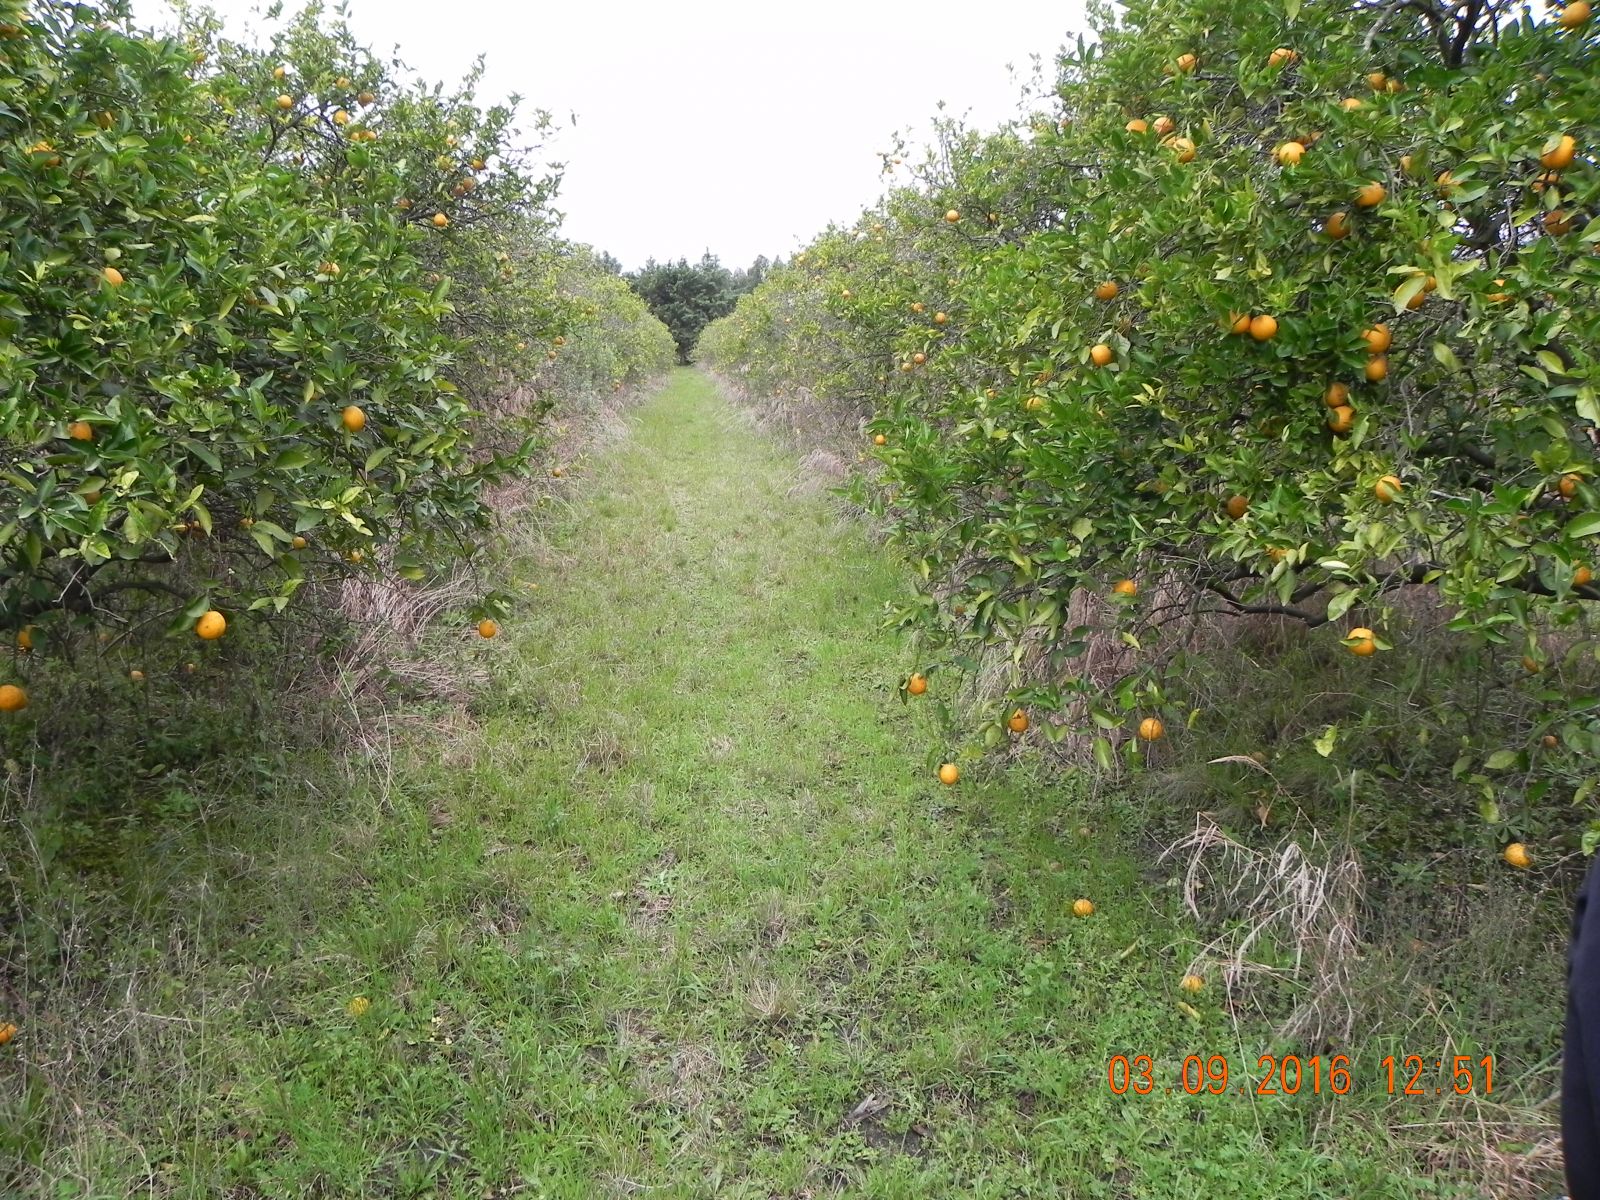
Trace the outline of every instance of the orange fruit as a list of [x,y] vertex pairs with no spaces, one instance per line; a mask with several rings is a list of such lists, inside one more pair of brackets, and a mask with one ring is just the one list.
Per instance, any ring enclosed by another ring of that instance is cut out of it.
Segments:
[[16,1024],[9,1022],[0,1025],[0,1047],[9,1044],[14,1038],[18,1032],[18,1028]]
[[197,636],[204,640],[216,640],[223,636],[226,631],[227,623],[223,614],[216,610],[210,610],[199,618],[194,628]]
[[910,308],[913,313],[920,314],[925,311],[925,305],[921,302],[913,302],[910,306]]
[[1297,51],[1286,47],[1280,47],[1272,51],[1268,60],[1269,67],[1277,68],[1296,62],[1300,57]]
[[1592,8],[1589,0],[1569,0],[1558,19],[1558,23],[1563,29],[1574,30],[1585,24],[1590,19]]
[[1336,240],[1341,240],[1349,235],[1351,228],[1348,214],[1342,210],[1329,216],[1324,225],[1324,231],[1327,236]]
[[1095,366],[1104,366],[1110,363],[1114,356],[1111,347],[1103,343],[1099,343],[1090,348],[1090,358]]
[[1029,719],[1024,711],[1019,708],[1014,711],[1008,720],[1007,725],[1011,732],[1018,734],[1026,732],[1030,724]]
[[1280,165],[1291,166],[1300,162],[1306,151],[1305,145],[1298,141],[1286,141],[1278,146],[1273,154]]
[[1197,994],[1205,987],[1205,981],[1201,976],[1194,974],[1187,974],[1182,977],[1179,985],[1181,990],[1190,994]]
[[1131,579],[1122,579],[1115,584],[1112,590],[1114,594],[1121,596],[1132,597],[1136,595],[1138,590],[1136,582]]
[[141,670],[135,669],[130,671],[130,680],[134,682],[142,682],[145,678],[145,673]]
[[923,353],[919,352],[912,355],[912,360],[915,365],[923,365],[927,362],[926,355]]
[[1196,156],[1196,147],[1192,140],[1182,137],[1170,138],[1166,143],[1174,153],[1179,163],[1186,163],[1193,161]]
[[1197,56],[1192,53],[1186,53],[1179,56],[1176,61],[1175,65],[1178,71],[1184,73],[1188,73],[1193,71],[1197,65],[1198,61]]
[[1531,858],[1525,845],[1519,842],[1515,842],[1506,846],[1502,853],[1503,860],[1510,866],[1517,869],[1526,869],[1531,866]]
[[1387,77],[1381,72],[1372,72],[1366,76],[1369,86],[1375,91],[1383,91],[1387,83]]
[[1359,110],[1364,107],[1364,102],[1357,98],[1351,97],[1340,100],[1340,108],[1347,112]]
[[947,762],[941,765],[938,772],[940,782],[947,786],[953,786],[960,780],[960,770],[955,764]]
[[79,420],[70,423],[68,427],[68,436],[72,440],[88,442],[94,440],[94,429],[87,421]]
[[959,222],[961,216],[958,210],[952,209],[946,212],[944,216],[945,221],[953,224]]
[[1387,194],[1386,190],[1380,183],[1371,182],[1358,189],[1355,195],[1355,202],[1359,207],[1366,208],[1374,207],[1382,203],[1386,198]]
[[1593,574],[1590,568],[1584,565],[1579,565],[1574,572],[1573,579],[1573,586],[1578,587],[1588,586],[1591,582],[1593,578]]
[[1133,119],[1126,123],[1125,131],[1136,134],[1143,134],[1149,132],[1150,127],[1148,123],[1142,119]]
[[485,639],[490,639],[496,636],[499,632],[499,628],[496,622],[491,619],[485,618],[479,622],[476,628],[479,636]]
[[1252,318],[1248,313],[1232,313],[1230,317],[1230,326],[1231,332],[1237,335],[1249,334]]
[[1380,478],[1374,485],[1374,494],[1379,501],[1386,504],[1393,503],[1401,496],[1403,485],[1399,477],[1390,473]]
[[108,265],[102,269],[102,275],[106,283],[113,287],[118,287],[122,285],[124,281],[124,276],[117,268]]
[[366,422],[366,416],[363,409],[356,405],[348,405],[341,411],[341,423],[346,430],[352,433],[357,433],[364,429]]
[[1342,405],[1333,409],[1329,414],[1327,421],[1328,428],[1333,432],[1341,435],[1349,432],[1353,425],[1355,417],[1354,409],[1348,405]]
[[1250,335],[1253,339],[1259,342],[1269,341],[1276,337],[1278,330],[1278,321],[1270,315],[1261,314],[1252,318],[1249,329]]
[[349,122],[350,116],[346,110],[342,109],[337,109],[333,114],[332,119],[335,124],[339,126],[344,126]]
[[376,98],[375,94],[369,91],[364,91],[357,96],[358,103],[364,106],[369,106],[376,102]]
[[948,321],[948,316],[943,312],[936,312],[933,317],[933,322],[937,325],[945,325]]
[[286,94],[281,94],[276,99],[276,105],[281,110],[287,110],[293,107],[294,101],[292,97]]
[[1542,665],[1535,659],[1528,655],[1524,655],[1521,660],[1521,664],[1526,672],[1530,674],[1539,674],[1542,670]]
[[928,686],[926,677],[920,673],[914,673],[907,682],[906,690],[910,695],[917,696],[924,694]]
[[297,550],[304,549],[307,545],[307,539],[301,535],[296,535],[292,540],[291,545],[293,549]]
[[14,684],[0,685],[0,712],[14,713],[26,708],[28,704],[28,696],[23,688]]
[[1384,354],[1392,344],[1392,334],[1386,325],[1379,323],[1362,332],[1362,337],[1366,344],[1367,351],[1371,354]]
[[1101,301],[1109,301],[1115,299],[1120,291],[1119,284],[1113,280],[1105,280],[1094,289],[1094,297]]
[[880,433],[880,434],[875,435],[873,441],[876,446],[885,446],[887,441],[886,435]]
[[1542,166],[1554,170],[1563,170],[1571,166],[1576,154],[1576,139],[1570,135],[1561,135],[1555,146],[1542,152],[1539,160]]
[[1554,749],[1558,747],[1559,743],[1559,739],[1553,734],[1545,734],[1541,739],[1542,746],[1547,749]]
[[15,637],[15,645],[20,651],[27,652],[32,650],[34,644],[31,627],[25,627],[18,631]]
[[1346,406],[1349,398],[1349,389],[1347,385],[1341,382],[1334,382],[1329,385],[1324,394],[1323,401],[1328,408],[1333,409]]
[[1153,132],[1159,137],[1165,138],[1174,133],[1176,128],[1175,122],[1168,116],[1163,115],[1157,118],[1152,125]]
[[1080,918],[1085,918],[1095,914],[1095,905],[1088,898],[1080,898],[1075,900],[1072,906],[1073,915]]
[[447,227],[450,223],[447,215],[441,211],[433,215],[431,221],[434,226],[441,229]]
[[1024,408],[1029,411],[1037,411],[1043,409],[1045,402],[1042,396],[1034,395],[1028,398],[1024,403]]
[[1145,717],[1140,723],[1137,730],[1139,738],[1145,741],[1152,742],[1159,740],[1164,736],[1164,724],[1156,717]]
[[1582,481],[1581,476],[1569,473],[1562,476],[1558,486],[1559,493],[1564,498],[1570,499],[1576,494],[1578,487]]
[[1224,506],[1226,514],[1233,520],[1239,520],[1245,515],[1249,507],[1250,500],[1244,495],[1236,494],[1229,498]]
[[1379,354],[1370,358],[1364,369],[1364,376],[1370,382],[1380,382],[1386,378],[1388,373],[1388,365],[1386,356]]
[[1347,634],[1345,640],[1346,647],[1355,655],[1364,657],[1373,655],[1377,648],[1373,631],[1364,627],[1355,627]]
[[1547,232],[1555,236],[1560,236],[1570,232],[1574,226],[1574,222],[1569,215],[1562,210],[1557,209],[1547,212],[1542,219]]

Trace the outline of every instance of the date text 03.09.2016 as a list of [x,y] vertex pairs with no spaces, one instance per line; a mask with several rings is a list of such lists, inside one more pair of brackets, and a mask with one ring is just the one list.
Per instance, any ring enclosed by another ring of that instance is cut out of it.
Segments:
[[1226,1055],[1217,1055],[1156,1060],[1150,1055],[1115,1055],[1108,1064],[1107,1079],[1112,1093],[1146,1096],[1154,1094],[1205,1096],[1238,1095],[1276,1096],[1305,1094],[1343,1096],[1356,1089],[1382,1088],[1394,1096],[1490,1095],[1494,1084],[1493,1056],[1390,1055],[1383,1058],[1375,1070],[1364,1071],[1345,1054],[1327,1056],[1261,1055],[1253,1071],[1235,1069]]

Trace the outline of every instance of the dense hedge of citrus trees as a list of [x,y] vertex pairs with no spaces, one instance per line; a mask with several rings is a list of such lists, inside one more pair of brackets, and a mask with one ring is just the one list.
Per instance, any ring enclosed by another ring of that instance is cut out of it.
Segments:
[[1287,615],[1383,672],[1399,595],[1423,588],[1450,612],[1454,638],[1485,650],[1496,677],[1522,676],[1530,698],[1514,728],[1483,721],[1449,753],[1503,842],[1587,815],[1581,760],[1600,751],[1593,704],[1569,683],[1596,650],[1586,618],[1600,567],[1600,34],[1584,0],[1532,20],[1519,5],[1350,4],[1289,0],[1244,8],[1216,0],[1132,1],[1061,58],[1056,108],[986,137],[949,127],[931,163],[850,228],[832,228],[701,339],[700,356],[761,395],[811,387],[862,418],[882,497],[927,587],[914,618],[947,655],[979,643],[1046,653],[1052,666],[1006,703],[1093,719],[1099,757],[1141,754],[1139,731],[1171,738],[1184,724],[1154,655],[1110,684],[1076,672],[1089,630],[1067,618],[1070,596],[1102,595],[1108,624],[1134,648],[1175,617],[1172,606]]
[[[557,237],[550,202],[557,180],[532,168],[508,107],[479,108],[468,83],[454,93],[400,80],[400,64],[377,61],[315,6],[286,24],[264,49],[227,41],[210,18],[195,18],[173,37],[140,32],[120,4],[0,2],[0,384],[0,624],[35,656],[98,624],[188,631],[204,613],[283,608],[306,579],[369,568],[376,557],[417,578],[464,549],[487,522],[483,486],[522,465],[537,443],[539,417],[549,401],[583,390],[620,388],[670,364],[672,339],[620,281]],[[487,427],[476,407],[528,383],[540,401]]]

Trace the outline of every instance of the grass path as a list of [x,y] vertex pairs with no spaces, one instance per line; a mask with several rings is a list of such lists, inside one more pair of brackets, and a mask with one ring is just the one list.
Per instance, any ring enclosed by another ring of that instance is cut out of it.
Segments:
[[[740,422],[702,375],[682,370],[636,416],[629,439],[575,474],[574,504],[551,549],[514,567],[543,585],[492,646],[500,680],[470,729],[407,757],[383,794],[342,799],[356,815],[319,867],[287,865],[259,915],[259,941],[233,947],[233,1004],[213,1013],[196,1095],[171,1095],[166,1153],[149,1152],[178,1194],[247,1196],[1190,1197],[1223,1184],[1230,1198],[1417,1195],[1382,1165],[1381,1139],[1329,1097],[1111,1096],[1105,1078],[1111,1053],[1154,1054],[1169,1085],[1186,1053],[1225,1054],[1245,1073],[1263,1050],[1212,1011],[1198,1024],[1175,1006],[1185,952],[1160,882],[1140,877],[1104,818],[1054,785],[975,765],[955,790],[933,780],[942,747],[925,703],[904,709],[895,693],[908,651],[882,624],[883,607],[904,585],[894,566],[823,498],[792,497],[795,462]],[[1100,905],[1093,919],[1070,916],[1080,894]],[[354,994],[371,997],[370,1012],[345,1012]]]

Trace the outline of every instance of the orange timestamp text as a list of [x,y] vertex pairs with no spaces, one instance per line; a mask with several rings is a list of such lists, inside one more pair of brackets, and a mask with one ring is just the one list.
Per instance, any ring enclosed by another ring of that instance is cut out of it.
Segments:
[[1107,1082],[1113,1094],[1258,1095],[1345,1095],[1360,1087],[1383,1087],[1391,1096],[1491,1095],[1494,1083],[1494,1056],[1453,1055],[1449,1056],[1389,1055],[1380,1060],[1377,1071],[1368,1075],[1347,1055],[1260,1055],[1253,1071],[1237,1070],[1226,1055],[1190,1055],[1182,1059],[1158,1060],[1150,1055],[1115,1055],[1109,1060]]

